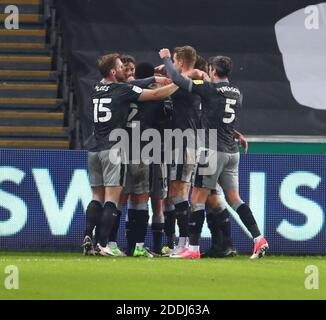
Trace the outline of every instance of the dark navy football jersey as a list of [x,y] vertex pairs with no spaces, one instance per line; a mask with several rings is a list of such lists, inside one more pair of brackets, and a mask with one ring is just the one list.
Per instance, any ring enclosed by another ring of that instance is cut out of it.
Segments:
[[125,129],[127,123],[129,112],[131,102],[137,102],[138,99],[142,92],[142,89],[131,84],[123,83],[107,83],[97,82],[94,86],[91,98],[91,106],[93,114],[93,127],[94,129],[92,142],[88,148],[91,151],[98,151],[110,149],[117,142],[109,142],[109,136],[112,130],[119,128]]
[[139,122],[141,132],[147,129],[152,128],[157,128],[159,120],[163,118],[164,106],[163,101],[146,101],[142,102],[136,102],[130,104],[130,112],[128,117],[127,128],[133,128],[136,123],[134,122]]
[[197,94],[191,93],[186,90],[179,88],[171,97],[173,104],[174,111],[173,118],[173,125],[175,129],[179,129],[183,130],[190,129],[196,130],[199,126],[199,122],[198,111],[201,101],[200,97]]
[[[160,132],[162,150],[163,150],[164,136],[163,130],[165,129],[168,122],[170,116],[166,109],[167,100],[163,101],[150,101],[131,103],[130,108],[130,112],[128,118],[127,126],[127,130],[129,137],[129,153],[130,159],[136,159],[132,152],[132,148],[136,146],[139,140],[133,141],[133,137],[132,130],[138,129],[141,135],[145,129],[155,129]],[[149,142],[147,141],[140,141],[140,151]]]
[[217,151],[229,153],[234,153],[239,151],[237,142],[234,139],[234,133],[236,124],[242,103],[242,95],[239,89],[234,85],[228,82],[224,82],[212,83],[200,80],[194,80],[192,84],[192,92],[200,95],[202,102],[201,122],[207,132],[206,137],[206,147],[208,142],[208,129],[215,129],[217,132]]

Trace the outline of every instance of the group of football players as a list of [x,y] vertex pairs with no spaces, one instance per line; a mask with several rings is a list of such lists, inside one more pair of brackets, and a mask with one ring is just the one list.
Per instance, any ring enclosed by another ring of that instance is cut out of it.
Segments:
[[[238,176],[239,158],[239,143],[247,149],[247,141],[235,128],[242,102],[242,95],[238,87],[228,81],[233,65],[230,57],[216,56],[206,61],[191,46],[175,47],[172,58],[169,49],[161,49],[159,53],[163,63],[155,68],[149,63],[137,64],[132,56],[113,53],[98,58],[98,68],[103,78],[95,84],[90,102],[93,124],[93,136],[87,141],[88,157],[88,168],[93,197],[86,210],[86,227],[83,244],[85,255],[126,256],[117,243],[117,237],[122,213],[127,204],[125,232],[128,245],[126,255],[139,257],[167,256],[173,258],[226,257],[238,254],[232,243],[230,217],[226,202],[236,212],[252,236],[254,244],[252,259],[263,257],[268,248],[268,243],[261,233],[249,206],[240,198]],[[160,160],[151,162],[152,158],[147,151],[154,148],[155,140],[138,138],[145,136],[149,128],[159,133]],[[199,243],[205,218],[211,234],[211,249],[201,254]],[[151,224],[153,239],[153,247],[150,251],[144,244],[149,220],[148,200],[150,199],[153,213]],[[166,141],[171,134],[176,138],[172,145]],[[175,237],[176,223],[179,229],[178,243]],[[168,242],[163,246],[163,233]],[[175,142],[181,135],[181,145]],[[166,160],[170,154],[172,161]]]

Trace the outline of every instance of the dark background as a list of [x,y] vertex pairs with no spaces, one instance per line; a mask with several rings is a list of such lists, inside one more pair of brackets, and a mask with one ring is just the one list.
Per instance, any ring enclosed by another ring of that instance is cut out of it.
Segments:
[[[199,53],[205,57],[219,54],[228,55],[233,58],[235,65],[231,78],[244,93],[243,111],[239,123],[239,128],[244,134],[261,135],[322,135],[326,133],[326,111],[316,110],[298,105],[291,94],[290,85],[285,74],[281,54],[278,48],[274,28],[276,22],[291,13],[308,5],[320,3],[312,0],[229,0],[225,1],[215,0],[176,0],[172,1],[142,0],[58,0],[57,4],[62,22],[65,46],[74,78],[78,104],[82,108],[81,116],[83,121],[89,107],[89,94],[93,81],[101,77],[96,68],[96,60],[99,55],[110,52],[128,53],[136,57],[138,62],[148,61],[157,64],[161,64],[157,53],[160,48],[165,47],[172,49],[176,46],[193,45]],[[83,122],[84,139],[89,133],[89,126]]]

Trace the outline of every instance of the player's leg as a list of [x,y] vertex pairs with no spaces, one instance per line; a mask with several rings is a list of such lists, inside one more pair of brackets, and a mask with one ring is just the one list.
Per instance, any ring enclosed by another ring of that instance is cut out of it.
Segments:
[[176,216],[176,220],[179,228],[179,237],[178,244],[174,253],[172,254],[178,254],[188,245],[189,229],[189,215],[190,211],[189,196],[190,187],[191,183],[191,179],[195,169],[196,165],[195,161],[189,156],[191,152],[186,149],[184,155],[183,164],[178,164],[178,163],[171,165],[170,175],[169,192],[169,198],[172,199],[173,203],[175,207]]
[[130,210],[128,213],[128,220],[132,222],[131,227],[131,233],[133,237],[135,244],[135,248],[133,252],[133,256],[138,257],[144,256],[145,257],[153,257],[153,255],[145,248],[144,244],[147,231],[149,216],[148,210],[148,206],[149,194],[145,193],[146,194],[131,194],[128,202],[128,206]]
[[172,199],[175,209],[176,220],[179,230],[179,235],[178,244],[176,250],[179,251],[186,247],[188,243],[189,229],[188,222],[189,224],[189,216],[190,206],[188,198],[189,198],[189,193],[190,185],[188,182],[180,181],[170,181],[169,194],[169,198]]
[[118,205],[122,189],[125,179],[125,174],[126,170],[125,165],[121,163],[121,157],[114,151],[110,150],[107,150],[99,152],[99,158],[100,158],[103,170],[103,178],[105,189],[105,194],[103,210],[100,225],[99,240],[97,246],[97,250],[99,254],[107,256],[115,256],[108,245],[108,240],[114,225],[118,216]]
[[126,255],[119,247],[117,241],[118,233],[120,226],[120,222],[122,213],[127,203],[129,195],[125,193],[123,188],[120,196],[117,213],[117,217],[111,231],[109,238],[109,246],[111,250],[114,254],[116,256],[126,256]]
[[104,186],[95,186],[97,187],[92,187],[92,191],[93,197],[92,201],[88,205],[86,211],[86,227],[84,235],[83,247],[84,249],[83,251],[84,255],[95,255],[93,244],[93,232],[95,228],[98,229],[100,225],[100,221],[103,209],[104,195]]
[[175,247],[175,232],[176,216],[175,207],[173,201],[168,197],[169,191],[170,177],[171,165],[167,165],[167,196],[164,200],[163,208],[164,220],[164,232],[167,238],[167,246],[162,247],[162,255],[164,256],[168,256],[171,254]]
[[86,234],[88,235],[93,234],[94,229],[95,227],[95,240],[97,240],[97,235],[98,231],[100,228],[99,222],[102,214],[103,205],[105,197],[105,190],[104,186],[93,186],[91,187],[92,191],[92,200],[89,204],[86,211]]
[[199,242],[202,229],[205,218],[205,203],[210,192],[210,190],[205,188],[200,188],[194,187],[192,191],[191,200],[192,204],[191,209],[189,216],[189,246],[185,248],[180,252],[170,257],[173,258],[200,258],[200,249]]
[[208,197],[212,190],[216,189],[217,182],[222,166],[222,164],[218,162],[224,159],[217,160],[220,159],[215,156],[211,158],[215,161],[209,161],[207,170],[204,172],[200,163],[198,166],[196,172],[194,187],[192,191],[191,200],[192,204],[191,209],[189,216],[189,249],[182,252],[176,257],[180,258],[200,258],[200,249],[199,242],[203,225],[205,218],[205,206]]
[[151,192],[150,194],[153,213],[152,222],[153,247],[153,252],[157,254],[161,254],[164,228],[163,202],[163,200],[167,195],[166,172],[164,164],[153,164],[150,166],[151,174],[150,180],[151,188]]
[[240,159],[239,152],[235,154],[230,154],[230,160],[224,170],[220,177],[220,183],[222,187],[226,197],[227,201],[232,208],[237,212],[241,220],[248,230],[252,236],[254,241],[254,250],[251,259],[259,258],[263,256],[268,248],[268,244],[266,240],[261,233],[258,226],[253,214],[251,210],[247,204],[242,200],[239,193],[238,175],[239,157]]
[[175,230],[176,218],[175,207],[172,200],[169,198],[165,198],[167,199],[164,199],[163,209],[164,219],[164,232],[167,238],[167,246],[163,247],[162,250],[162,254],[165,256],[169,256],[175,248]]
[[122,196],[126,202],[127,206],[127,212],[125,222],[125,234],[127,242],[127,251],[126,251],[128,256],[132,256],[135,246],[135,234],[134,236],[135,229],[133,215],[133,210],[135,209],[130,208],[128,199],[129,200],[131,192],[133,192],[133,178],[132,173],[133,171],[130,163],[127,167],[127,171],[125,183],[122,193]]
[[151,197],[152,210],[153,210],[152,222],[151,226],[153,239],[153,252],[156,254],[160,255],[161,253],[164,228],[164,224],[163,205],[163,199],[156,199]]
[[101,165],[98,156],[98,152],[88,152],[88,170],[90,179],[90,183],[92,188],[92,201],[88,205],[86,211],[86,226],[84,234],[83,249],[84,255],[94,255],[95,253],[92,240],[94,228],[99,228],[99,223],[101,218],[103,207],[105,190],[104,190]]
[[128,219],[130,231],[130,236],[132,240],[135,244],[135,249],[131,248],[131,252],[133,252],[132,256],[139,256],[152,257],[152,254],[144,247],[145,238],[147,231],[149,217],[148,206],[149,195],[150,187],[149,174],[150,176],[149,166],[141,162],[140,164],[133,164],[129,165],[130,172],[132,180],[131,187],[131,192],[128,203]]
[[105,197],[102,215],[100,222],[100,226],[99,237],[98,241],[97,250],[101,255],[110,256],[115,256],[111,249],[108,245],[108,242],[110,234],[118,216],[118,204],[121,191],[123,187],[117,186],[110,186],[112,187],[105,186]]
[[219,185],[217,190],[213,190],[209,196],[206,202],[206,216],[208,227],[211,233],[212,240],[212,244],[210,249],[201,256],[204,257],[232,257],[237,255],[237,252],[233,245],[231,235],[231,229],[230,214],[226,207],[226,203],[222,197],[222,191]]

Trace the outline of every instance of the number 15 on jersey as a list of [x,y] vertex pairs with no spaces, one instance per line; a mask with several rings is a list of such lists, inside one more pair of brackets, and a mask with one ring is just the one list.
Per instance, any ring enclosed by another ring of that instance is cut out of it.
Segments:
[[[112,114],[111,110],[107,107],[103,106],[110,104],[112,100],[111,98],[103,98],[101,99],[93,99],[94,109],[94,121],[95,123],[102,122],[100,123],[106,122],[110,120],[112,116]],[[99,117],[99,112],[104,113],[106,115]]]

